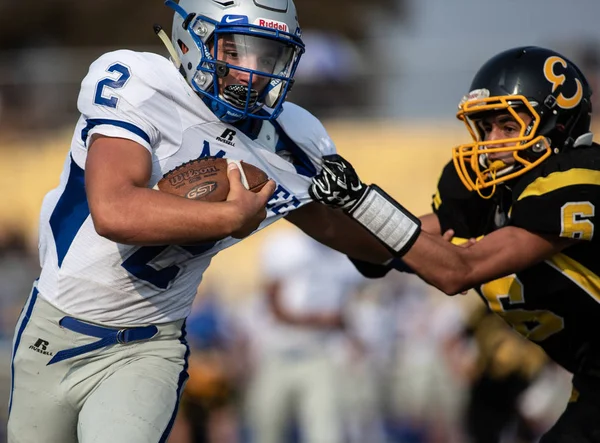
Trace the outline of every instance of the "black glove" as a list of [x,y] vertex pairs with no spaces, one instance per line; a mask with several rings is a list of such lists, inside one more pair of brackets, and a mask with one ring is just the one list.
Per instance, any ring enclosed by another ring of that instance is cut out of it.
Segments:
[[309,193],[312,199],[333,208],[342,209],[348,212],[352,210],[362,198],[365,194],[368,188],[359,178],[351,164],[338,154],[329,155],[323,156],[323,163],[321,172],[312,179],[312,184],[309,189]]
[[312,184],[309,188],[309,194],[313,200],[335,209],[341,209],[365,228],[396,256],[400,257],[410,249],[419,235],[421,223],[419,219],[412,214],[375,184],[365,185],[359,178],[351,164],[338,154],[323,156],[322,171],[312,179]]

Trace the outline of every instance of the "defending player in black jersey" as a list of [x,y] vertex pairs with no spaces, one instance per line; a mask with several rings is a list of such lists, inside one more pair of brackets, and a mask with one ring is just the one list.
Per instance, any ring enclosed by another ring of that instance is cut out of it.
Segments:
[[[378,238],[393,254],[391,265],[400,270],[412,270],[425,280],[448,294],[455,294],[474,287],[491,309],[502,317],[518,332],[541,346],[555,361],[574,374],[574,396],[558,422],[542,439],[541,443],[600,442],[600,238],[595,233],[597,223],[596,210],[600,210],[600,146],[592,142],[590,88],[582,72],[568,59],[550,50],[534,47],[524,47],[506,51],[490,59],[476,74],[468,94],[460,102],[458,118],[465,122],[474,142],[453,148],[452,160],[444,169],[433,202],[433,212],[418,219],[376,186],[363,184],[349,163],[339,156],[331,157],[311,187],[313,198],[329,206],[341,208]],[[448,231],[454,236],[453,243],[476,238],[461,248],[448,242],[440,235]],[[385,274],[386,268],[367,266],[362,271],[373,276]]]

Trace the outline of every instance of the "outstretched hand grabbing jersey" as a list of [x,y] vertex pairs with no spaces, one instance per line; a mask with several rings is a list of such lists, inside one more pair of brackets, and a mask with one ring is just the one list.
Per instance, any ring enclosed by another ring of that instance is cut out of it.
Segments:
[[321,174],[313,178],[313,185],[309,188],[309,192],[313,200],[326,204],[333,208],[345,210],[349,212],[358,204],[368,190],[368,186],[363,183],[359,178],[351,164],[338,154],[332,154],[323,156],[323,162]]
[[323,163],[321,172],[312,179],[312,184],[309,190],[310,196],[316,201],[336,209],[341,209],[357,221],[370,232],[387,248],[396,256],[401,256],[413,245],[420,233],[420,220],[403,207],[375,184],[367,185],[362,182],[351,164],[339,154],[323,156]]

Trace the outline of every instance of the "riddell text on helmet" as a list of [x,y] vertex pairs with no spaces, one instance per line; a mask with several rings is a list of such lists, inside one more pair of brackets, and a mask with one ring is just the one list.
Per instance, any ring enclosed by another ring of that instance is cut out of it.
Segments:
[[286,23],[281,22],[274,20],[258,18],[256,22],[259,26],[277,30],[285,32],[289,32],[288,29],[289,29]]

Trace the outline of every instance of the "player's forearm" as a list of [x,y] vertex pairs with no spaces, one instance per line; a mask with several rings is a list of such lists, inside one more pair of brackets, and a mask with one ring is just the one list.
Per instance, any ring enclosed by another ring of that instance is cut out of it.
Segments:
[[137,245],[182,244],[219,240],[227,237],[240,227],[240,217],[228,202],[212,203],[190,200],[144,188],[131,188],[121,192],[120,195],[94,202],[90,201],[90,208],[96,231],[102,236],[119,243]]
[[290,325],[315,329],[332,330],[336,330],[343,329],[345,324],[342,316],[334,314],[295,314],[288,312],[279,311],[275,313],[276,318],[281,322]]
[[389,261],[392,257],[391,253],[375,239],[363,228],[352,220],[346,219],[351,225],[344,227],[340,224],[336,224],[329,233],[325,232],[323,237],[319,241],[326,245],[351,257],[361,260],[376,264],[381,264]]
[[328,330],[339,330],[345,328],[345,321],[343,316],[339,314],[308,314],[300,317],[299,319],[302,325],[314,328]]
[[391,257],[390,252],[384,247],[369,233],[361,226],[342,212],[317,203],[310,203],[299,209],[292,212],[285,218],[316,240],[351,257],[368,262],[379,264],[388,261]]
[[418,217],[421,221],[421,230],[435,235],[442,235],[440,223],[438,217],[435,213],[429,213]]
[[490,233],[473,245],[467,247],[455,246],[441,237],[422,232],[414,244],[402,259],[421,277],[447,294],[455,294],[507,275],[518,272],[553,256],[576,241],[569,239],[563,239],[536,234],[515,226],[508,226]]
[[422,278],[432,285],[449,295],[453,295],[472,288],[477,282],[473,280],[473,270],[468,256],[469,251],[451,244],[438,235],[433,235],[422,231],[415,243],[403,257],[404,262]]
[[273,313],[280,322],[290,325],[315,329],[332,330],[344,329],[345,325],[344,317],[339,314],[322,314],[314,313],[302,314],[291,312],[280,305],[273,309]]

